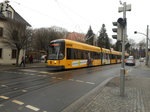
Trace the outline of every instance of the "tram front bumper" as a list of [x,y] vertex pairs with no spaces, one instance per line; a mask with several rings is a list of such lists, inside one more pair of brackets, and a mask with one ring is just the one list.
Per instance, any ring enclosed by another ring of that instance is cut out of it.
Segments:
[[58,69],[58,70],[65,69],[65,67],[63,66],[57,66],[47,65],[47,68]]

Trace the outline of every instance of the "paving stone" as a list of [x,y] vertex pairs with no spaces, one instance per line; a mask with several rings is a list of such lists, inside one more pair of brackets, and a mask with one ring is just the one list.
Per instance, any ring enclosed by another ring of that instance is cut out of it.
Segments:
[[[127,80],[126,83],[125,92],[125,96],[123,97],[120,96],[120,91],[118,78],[115,78],[108,83],[101,92],[86,105],[81,106],[78,110],[78,112],[150,112],[150,78],[139,77],[135,77],[129,76],[130,80]],[[140,82],[140,83],[137,82],[141,81]]]

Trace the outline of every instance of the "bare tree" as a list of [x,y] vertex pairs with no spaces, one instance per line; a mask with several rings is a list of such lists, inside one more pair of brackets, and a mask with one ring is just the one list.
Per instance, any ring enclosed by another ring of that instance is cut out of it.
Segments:
[[34,44],[33,42],[33,46],[36,51],[37,50],[41,50],[48,51],[48,46],[50,42],[51,41],[56,39],[60,39],[64,37],[64,36],[67,32],[68,31],[63,28],[58,27],[54,26],[49,28],[44,28],[34,29],[33,32],[32,36]]
[[9,20],[6,24],[5,27],[6,25],[5,35],[2,41],[5,45],[12,47],[10,48],[15,48],[17,50],[16,61],[16,66],[18,66],[20,51],[22,49],[27,45],[28,40],[31,36],[30,37],[31,31],[30,29],[26,27],[26,25],[19,22],[13,20]]
[[139,48],[139,53],[140,57],[145,57],[146,54],[145,51],[146,46],[145,39],[141,40],[138,44]]

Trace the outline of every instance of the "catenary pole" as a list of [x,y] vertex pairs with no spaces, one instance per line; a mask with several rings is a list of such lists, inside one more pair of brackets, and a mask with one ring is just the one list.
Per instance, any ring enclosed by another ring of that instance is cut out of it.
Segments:
[[149,29],[149,25],[147,25],[147,29],[146,40],[146,58],[145,65],[148,66],[148,41]]
[[[122,96],[123,97],[125,93],[125,67],[124,63],[125,55],[125,45],[126,31],[126,24],[125,27],[123,29],[122,42],[122,60],[120,74],[120,96]],[[123,5],[123,18],[125,21],[126,17],[126,2],[124,2]]]

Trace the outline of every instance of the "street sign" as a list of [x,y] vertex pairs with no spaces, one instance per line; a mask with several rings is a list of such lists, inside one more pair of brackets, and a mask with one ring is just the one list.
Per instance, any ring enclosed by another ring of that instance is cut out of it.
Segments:
[[[127,4],[129,5],[126,5],[126,11],[131,11],[131,4]],[[119,7],[118,10],[118,12],[123,12],[123,8],[125,7]]]

